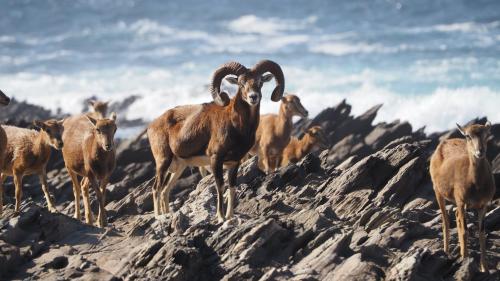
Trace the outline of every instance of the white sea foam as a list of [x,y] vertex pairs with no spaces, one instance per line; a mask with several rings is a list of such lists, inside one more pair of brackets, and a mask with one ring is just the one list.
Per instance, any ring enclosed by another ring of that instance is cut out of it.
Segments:
[[390,121],[396,119],[409,121],[415,129],[425,126],[427,132],[445,130],[453,127],[456,122],[464,123],[476,117],[486,116],[494,122],[500,122],[500,113],[496,107],[500,102],[500,94],[486,87],[475,87],[451,89],[447,88],[438,88],[434,92],[424,95],[407,95],[397,94],[369,83],[365,83],[353,91],[339,93],[333,92],[323,94],[319,93],[312,93],[304,94],[303,98],[305,106],[316,112],[329,100],[337,102],[344,98],[352,105],[354,114],[360,114],[376,104],[384,104],[375,121]]
[[[411,95],[396,93],[378,85],[373,81],[389,81],[397,78],[390,76],[377,76],[372,71],[366,70],[358,74],[343,76],[336,76],[318,71],[304,70],[285,66],[284,70],[288,83],[287,89],[300,96],[303,103],[313,116],[328,106],[333,106],[345,98],[353,107],[353,114],[358,115],[376,104],[384,103],[376,121],[408,120],[416,128],[427,126],[428,132],[452,128],[456,122],[463,123],[475,117],[486,116],[494,122],[500,122],[500,112],[497,107],[500,102],[500,93],[485,87],[439,88],[425,95]],[[79,113],[82,108],[82,100],[94,94],[103,99],[119,100],[130,95],[139,95],[143,97],[132,105],[126,115],[129,119],[140,117],[151,120],[166,110],[177,105],[209,102],[211,99],[206,86],[210,78],[210,73],[197,73],[190,70],[197,65],[185,64],[174,72],[169,70],[133,68],[119,69],[111,71],[85,72],[74,75],[60,75],[56,76],[27,73],[0,76],[0,83],[2,90],[15,98],[42,105],[53,110],[59,107],[70,113]],[[267,83],[263,90],[262,113],[277,112],[278,104],[271,102],[269,96],[275,84]],[[350,90],[342,91],[331,90],[347,84],[357,85]],[[224,84],[224,89],[233,89]]]

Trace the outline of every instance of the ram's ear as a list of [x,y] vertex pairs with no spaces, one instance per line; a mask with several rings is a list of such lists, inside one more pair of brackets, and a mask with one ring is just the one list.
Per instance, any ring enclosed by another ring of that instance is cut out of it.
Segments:
[[39,120],[35,120],[34,119],[33,124],[36,128],[42,129],[46,129],[44,128],[46,127],[43,121]]
[[238,84],[238,79],[237,77],[233,77],[229,76],[230,77],[226,77],[225,80],[231,84],[236,85]]
[[88,120],[93,126],[94,127],[96,127],[97,120],[92,117],[88,115],[85,115]]
[[464,136],[466,136],[465,130],[457,123],[456,125],[460,133]]
[[261,79],[263,83],[264,82],[268,82],[273,79],[274,75],[270,73],[263,75]]

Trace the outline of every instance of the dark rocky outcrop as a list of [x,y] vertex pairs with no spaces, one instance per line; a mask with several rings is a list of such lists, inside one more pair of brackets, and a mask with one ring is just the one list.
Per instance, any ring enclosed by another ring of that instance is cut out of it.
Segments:
[[[351,116],[351,107],[344,101],[336,106],[325,110],[313,119],[300,120],[293,134],[300,136],[302,129],[319,124],[325,128],[332,147],[314,155],[310,154],[297,164],[284,167],[267,176],[258,170],[255,157],[242,164],[239,173],[235,218],[218,225],[215,219],[215,184],[212,175],[202,178],[196,169],[188,169],[171,194],[171,214],[157,219],[153,218],[151,191],[154,166],[147,140],[121,140],[118,149],[118,165],[108,189],[107,204],[109,226],[103,229],[86,225],[72,218],[74,206],[70,180],[60,164],[51,168],[48,179],[61,214],[51,214],[46,209],[42,193],[36,179],[27,178],[21,215],[13,216],[13,189],[11,183],[6,183],[5,210],[0,222],[0,279],[154,280],[500,280],[500,199],[496,196],[485,219],[488,236],[487,256],[491,270],[489,274],[479,272],[476,214],[472,211],[468,213],[470,258],[460,261],[455,223],[452,217],[451,255],[447,256],[442,249],[441,221],[428,173],[428,160],[440,139],[458,136],[455,130],[427,135],[420,129],[415,132],[409,123],[398,120],[386,123],[372,124],[380,107],[376,106],[359,116]],[[488,157],[493,164],[497,186],[500,182],[500,125],[493,125]],[[472,120],[482,123],[484,119]]]

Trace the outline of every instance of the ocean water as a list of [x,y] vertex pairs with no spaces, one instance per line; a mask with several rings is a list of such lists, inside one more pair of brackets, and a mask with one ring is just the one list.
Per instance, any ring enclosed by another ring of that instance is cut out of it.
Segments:
[[[226,61],[235,60],[249,66],[264,58],[275,60],[284,68],[287,92],[298,94],[312,115],[345,99],[353,105],[353,112],[358,115],[375,104],[384,103],[376,121],[398,119],[411,121],[415,128],[426,126],[428,132],[445,129],[478,116],[486,116],[494,122],[500,121],[500,1],[430,0],[412,1],[378,0],[372,1],[278,0],[230,1],[91,0],[69,1],[27,0],[1,0],[0,5],[0,88],[13,97],[72,113],[81,111],[82,100],[92,94],[108,100],[119,100],[130,95],[143,96],[125,114],[130,118],[140,117],[151,120],[167,109],[177,105],[211,101],[207,86],[214,69]],[[263,88],[262,112],[277,112],[278,104],[269,101],[272,83]]]

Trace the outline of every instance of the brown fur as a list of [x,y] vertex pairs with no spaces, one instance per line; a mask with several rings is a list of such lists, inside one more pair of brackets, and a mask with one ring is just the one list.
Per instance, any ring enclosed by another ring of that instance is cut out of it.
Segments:
[[251,150],[249,154],[254,155],[258,154],[259,162],[259,167],[267,173],[269,173],[277,169],[281,161],[283,151],[290,141],[291,134],[293,127],[293,116],[307,117],[308,113],[301,103],[299,98],[294,95],[288,95],[282,98],[278,115],[274,114],[268,114],[260,116],[260,121],[256,136],[256,141],[254,146]]
[[292,138],[286,148],[284,149],[281,164],[281,166],[285,166],[291,163],[296,163],[309,153],[313,152],[318,149],[326,148],[328,145],[328,141],[324,133],[322,128],[319,126],[313,126],[306,131],[304,136],[300,140],[297,138]]
[[[64,123],[65,130],[63,136],[63,140],[66,144],[62,150],[65,164],[72,181],[75,200],[75,212],[74,216],[77,220],[81,218],[80,209],[80,188],[83,193],[86,223],[91,224],[93,223],[92,213],[90,208],[89,185],[94,189],[99,203],[98,226],[102,227],[106,225],[105,202],[106,187],[109,181],[109,178],[115,167],[115,150],[113,138],[117,128],[115,123],[116,115],[113,113],[110,119],[95,119],[86,115],[79,115],[67,118]],[[83,177],[82,182],[78,182],[78,176]]]
[[479,233],[481,253],[481,271],[487,271],[487,264],[486,260],[484,218],[488,204],[493,198],[495,191],[495,186],[490,165],[485,156],[487,139],[490,129],[489,122],[485,125],[471,125],[464,129],[458,127],[466,139],[449,139],[441,142],[432,156],[430,164],[430,172],[437,201],[441,211],[443,223],[444,245],[444,251],[449,254],[449,222],[445,204],[445,199],[457,205],[456,215],[461,257],[466,258],[468,254],[467,247],[467,227],[465,213],[467,208],[478,209],[479,215]]
[[92,110],[92,111],[88,113],[88,115],[95,119],[101,119],[106,117],[108,109],[109,101],[104,102],[96,100],[90,100],[89,103],[89,105]]
[[[245,71],[239,74],[237,82],[239,86],[236,96],[228,101],[227,93],[218,94],[218,90],[213,94],[215,102],[198,105],[181,106],[168,110],[149,125],[147,132],[156,165],[156,179],[153,192],[155,215],[168,213],[169,195],[171,189],[180,175],[187,166],[195,166],[200,167],[209,165],[214,174],[217,187],[217,216],[220,222],[232,216],[237,172],[240,161],[255,143],[255,134],[259,124],[259,115],[261,94],[260,90],[264,82],[272,78],[242,67]],[[225,216],[222,215],[223,204],[222,197],[224,184],[223,173],[223,165],[229,167],[229,195],[227,212]],[[223,78],[230,73],[223,72],[219,75],[216,70],[215,80]],[[283,94],[282,89],[273,95],[279,99]],[[212,85],[216,84],[220,85],[220,81],[215,81]],[[240,65],[236,63],[232,65]]]
[[[16,204],[15,205],[15,212],[19,213],[22,194],[22,180],[25,175],[37,174],[48,205],[48,209],[52,212],[56,211],[53,201],[48,191],[46,168],[51,152],[50,145],[56,149],[60,149],[63,144],[61,136],[63,130],[62,121],[53,120],[49,120],[44,122],[38,121],[34,122],[36,126],[40,128],[40,131],[33,130],[11,126],[2,126],[7,138],[7,143],[2,165],[0,179],[0,194],[3,194],[3,182],[7,176],[14,176]],[[0,199],[0,214],[1,212],[3,203]]]

